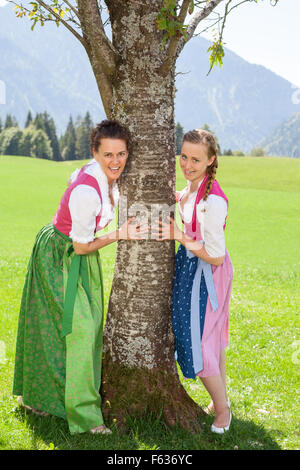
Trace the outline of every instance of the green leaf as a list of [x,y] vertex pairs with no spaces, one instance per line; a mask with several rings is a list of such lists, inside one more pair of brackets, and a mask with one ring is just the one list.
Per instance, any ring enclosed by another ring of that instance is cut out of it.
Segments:
[[164,3],[167,9],[170,10],[174,9],[176,6],[176,0],[164,0]]
[[192,14],[194,10],[194,5],[195,7],[194,2],[194,0],[191,0],[190,4],[189,5],[189,9],[188,11],[190,15]]
[[38,20],[39,19],[35,18],[31,21],[33,21],[33,23],[31,27],[32,32],[34,28]]
[[163,30],[167,29],[167,21],[166,17],[161,14],[159,14],[156,20],[157,21],[157,25],[159,30]]
[[167,40],[169,36],[168,32],[166,32],[162,40],[161,46],[163,46]]
[[219,65],[221,68],[223,64],[223,58],[225,54],[222,42],[216,40],[207,50],[207,52],[211,52],[210,57],[209,55],[210,63],[210,68],[209,72],[210,72],[215,64]]

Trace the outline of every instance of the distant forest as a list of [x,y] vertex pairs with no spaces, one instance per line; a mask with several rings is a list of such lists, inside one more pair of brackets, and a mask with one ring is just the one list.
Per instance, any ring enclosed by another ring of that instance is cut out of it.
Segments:
[[15,117],[7,114],[3,124],[0,118],[0,155],[16,155],[47,159],[57,161],[85,159],[91,158],[92,156],[89,146],[89,139],[91,131],[94,126],[88,111],[83,118],[79,114],[74,123],[71,115],[66,130],[58,139],[55,123],[53,119],[47,112],[37,113],[34,118],[29,110],[26,120],[24,128],[20,127]]
[[[9,114],[7,114],[3,124],[0,118],[0,155],[18,155],[51,160],[55,161],[80,160],[92,158],[89,143],[91,130],[93,129],[94,124],[88,111],[83,118],[80,114],[74,122],[71,115],[65,131],[59,138],[57,135],[55,123],[53,119],[46,111],[42,113],[37,113],[34,118],[29,110],[24,127],[20,127],[15,117]],[[212,132],[217,142],[219,155],[238,156],[245,156],[244,152],[241,150],[224,149],[222,153],[217,137],[207,124],[203,124],[202,128]],[[178,121],[175,128],[176,135],[176,154],[180,154],[182,140],[184,133],[184,129]],[[254,156],[264,156],[265,153],[263,147],[253,148],[250,155]]]

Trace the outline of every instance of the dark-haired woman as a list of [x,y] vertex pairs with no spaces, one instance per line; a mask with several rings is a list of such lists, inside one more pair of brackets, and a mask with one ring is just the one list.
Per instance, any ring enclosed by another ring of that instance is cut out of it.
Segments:
[[91,147],[94,159],[73,176],[71,183],[65,192],[52,222],[44,227],[38,234],[28,266],[20,311],[16,351],[13,393],[18,396],[19,404],[40,415],[52,414],[67,420],[71,434],[89,431],[95,433],[110,433],[109,429],[105,427],[101,411],[101,399],[100,394],[102,341],[104,306],[102,272],[98,249],[121,239],[133,240],[141,239],[148,229],[145,224],[135,225],[132,219],[127,220],[117,231],[95,238],[95,233],[104,228],[113,218],[119,195],[117,181],[124,169],[128,155],[130,137],[128,131],[117,122],[105,120],[91,132]]
[[178,227],[175,221],[170,218],[170,224],[162,223],[155,228],[160,233],[159,240],[174,239],[181,243],[176,255],[176,270],[173,291],[173,328],[175,340],[175,355],[185,378],[200,377],[212,399],[208,409],[215,412],[215,419],[211,429],[215,433],[223,433],[229,429],[231,419],[230,406],[226,390],[225,357],[225,349],[228,344],[228,315],[233,273],[231,261],[225,246],[224,232],[227,214],[228,199],[215,179],[217,165],[217,146],[212,134],[200,129],[188,132],[184,135],[180,159],[180,165],[188,184],[176,197],[184,227],[184,234]]

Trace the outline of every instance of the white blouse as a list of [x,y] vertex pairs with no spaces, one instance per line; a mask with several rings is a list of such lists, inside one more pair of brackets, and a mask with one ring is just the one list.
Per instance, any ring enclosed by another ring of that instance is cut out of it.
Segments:
[[[209,256],[214,257],[221,257],[225,255],[225,237],[223,228],[227,213],[227,203],[221,196],[210,194],[205,202],[202,198],[196,208],[196,215],[201,227],[201,233],[205,244],[205,248]],[[178,206],[181,218],[189,224],[192,220],[192,216],[196,198],[197,192],[203,180],[199,182],[198,187],[193,193],[191,193],[185,203],[182,211],[181,205],[179,199]],[[183,195],[189,190],[190,182],[188,184],[180,193],[180,199],[182,199]]]
[[[69,200],[69,208],[72,221],[72,228],[69,235],[72,240],[79,243],[88,243],[94,240],[94,235],[96,227],[96,217],[99,213],[101,209],[101,200],[96,190],[91,186],[80,184],[72,190]],[[107,223],[113,219],[116,205],[117,206],[119,198],[119,192],[116,181],[113,183],[112,190],[114,205],[112,205],[109,195],[109,187],[107,178],[100,164],[94,159],[85,167],[84,172],[96,178],[100,188],[102,199],[102,210],[101,219],[97,231],[104,227]],[[69,178],[69,182],[72,183],[76,180],[80,170],[76,169]]]

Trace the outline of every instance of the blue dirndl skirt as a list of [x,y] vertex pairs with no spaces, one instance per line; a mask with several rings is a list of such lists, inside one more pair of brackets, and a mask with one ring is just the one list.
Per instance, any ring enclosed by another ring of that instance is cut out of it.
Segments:
[[[185,378],[196,378],[196,373],[200,372],[199,367],[199,361],[202,362],[201,344],[201,340],[203,332],[208,294],[206,283],[203,270],[201,276],[199,300],[199,312],[200,318],[196,320],[196,332],[194,326],[195,324],[195,318],[192,322],[191,312],[192,294],[193,284],[198,265],[199,258],[195,256],[190,258],[187,254],[186,248],[180,244],[175,259],[175,275],[173,287],[172,323],[175,342],[175,357],[180,367]],[[197,357],[198,367],[195,371],[195,357]]]

